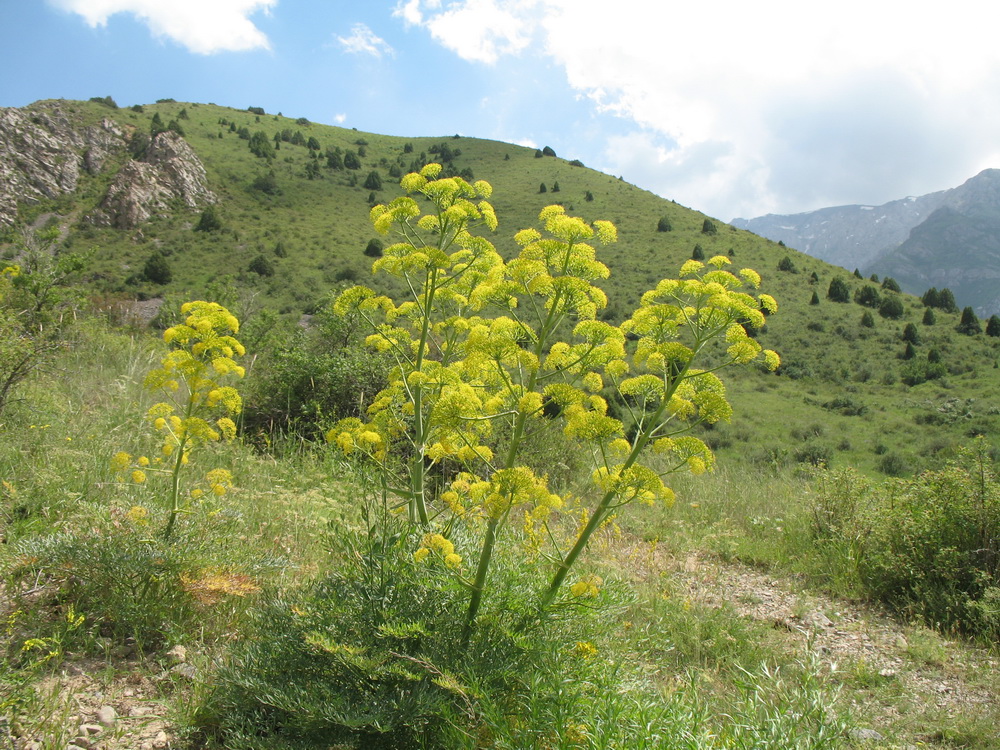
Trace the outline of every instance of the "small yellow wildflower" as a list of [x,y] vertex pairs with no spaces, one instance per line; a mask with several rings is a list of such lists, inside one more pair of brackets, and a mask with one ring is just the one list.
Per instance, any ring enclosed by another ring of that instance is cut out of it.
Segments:
[[132,459],[132,455],[124,451],[120,451],[112,457],[110,462],[112,470],[118,473],[124,472],[131,465]]
[[131,474],[131,478],[134,483],[139,484],[146,482],[146,473],[138,469],[134,469]]

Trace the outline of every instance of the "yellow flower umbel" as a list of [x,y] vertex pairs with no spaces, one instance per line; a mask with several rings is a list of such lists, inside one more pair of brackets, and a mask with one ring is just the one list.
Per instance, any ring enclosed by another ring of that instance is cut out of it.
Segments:
[[[144,388],[163,395],[164,399],[148,409],[147,417],[161,438],[160,451],[162,461],[171,465],[167,472],[171,477],[169,519],[164,534],[169,538],[181,507],[180,475],[182,467],[189,462],[191,452],[205,443],[235,439],[236,425],[233,419],[242,409],[241,397],[235,388],[224,383],[226,379],[243,377],[244,369],[234,359],[245,354],[244,346],[233,336],[240,330],[238,320],[225,308],[213,302],[193,301],[182,305],[181,312],[186,316],[184,322],[164,331],[164,340],[172,349],[144,379]],[[223,495],[232,486],[232,477],[227,470],[215,469],[207,474],[208,487],[217,496]],[[146,482],[146,470],[150,463],[147,457],[139,457],[130,477],[134,483]],[[132,463],[130,454],[120,451],[112,460],[112,468],[121,476]]]

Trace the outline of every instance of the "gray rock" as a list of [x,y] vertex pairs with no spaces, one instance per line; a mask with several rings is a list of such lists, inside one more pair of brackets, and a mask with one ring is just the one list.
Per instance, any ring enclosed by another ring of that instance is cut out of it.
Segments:
[[98,710],[96,716],[98,722],[105,727],[111,727],[116,723],[118,716],[116,711],[113,707],[105,705]]

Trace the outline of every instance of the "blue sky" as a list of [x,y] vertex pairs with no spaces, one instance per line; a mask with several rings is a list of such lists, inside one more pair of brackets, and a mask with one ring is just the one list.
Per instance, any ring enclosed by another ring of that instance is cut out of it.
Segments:
[[1000,166],[1000,53],[992,35],[992,6],[984,0],[956,0],[936,10],[897,0],[841,0],[837,4],[781,0],[685,0],[169,0],[0,0],[0,106],[23,106],[39,99],[111,96],[122,106],[164,98],[247,107],[375,132],[411,136],[460,134],[542,146],[724,220],[849,203],[878,203],[955,186],[984,168]]

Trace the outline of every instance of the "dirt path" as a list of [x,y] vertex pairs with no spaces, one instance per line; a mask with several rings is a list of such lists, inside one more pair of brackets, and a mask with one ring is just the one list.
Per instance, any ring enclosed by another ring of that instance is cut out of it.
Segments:
[[[978,718],[982,722],[1000,721],[1000,658],[986,650],[943,637],[923,627],[906,626],[873,607],[800,591],[791,580],[775,578],[743,565],[693,555],[671,562],[677,582],[692,600],[710,606],[730,605],[741,615],[787,633],[793,649],[811,649],[831,672],[839,672],[860,717],[867,719],[881,733],[909,736],[911,742],[934,744],[947,738],[947,733],[920,729],[927,722],[945,727]],[[1000,748],[1000,724],[994,723],[996,746]],[[966,744],[945,742],[943,746],[962,747]]]

